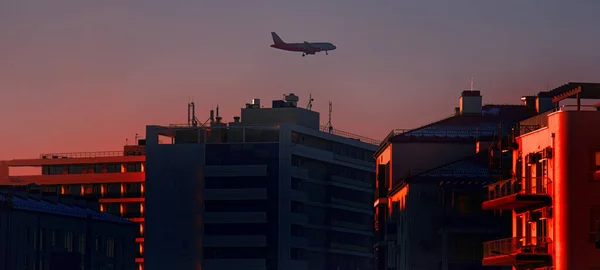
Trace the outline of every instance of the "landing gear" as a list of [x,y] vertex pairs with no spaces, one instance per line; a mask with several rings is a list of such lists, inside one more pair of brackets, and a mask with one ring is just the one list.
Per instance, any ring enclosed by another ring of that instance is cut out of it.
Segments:
[[304,53],[303,52],[302,57],[305,57],[307,55]]
[[326,55],[328,55],[328,51],[325,51]]

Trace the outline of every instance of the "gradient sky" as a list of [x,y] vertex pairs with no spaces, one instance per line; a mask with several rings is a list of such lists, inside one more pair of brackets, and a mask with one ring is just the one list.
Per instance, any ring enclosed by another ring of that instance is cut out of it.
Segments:
[[[315,99],[313,109],[321,112],[322,124],[327,123],[327,103],[333,101],[333,126],[338,129],[380,139],[394,128],[411,128],[448,116],[457,105],[460,91],[469,88],[469,78],[473,75],[475,88],[481,90],[485,103],[519,103],[520,96],[534,93],[572,81],[600,82],[600,16],[600,0],[563,1],[540,0],[516,1],[321,1],[225,1],[164,1],[0,0],[0,159],[34,157],[43,152],[60,152],[120,150],[127,137],[132,141],[135,133],[144,134],[146,124],[186,123],[187,101],[194,96],[199,119],[206,119],[212,106],[219,104],[224,120],[231,121],[243,105],[255,97],[267,104],[290,91],[300,96],[300,103],[305,105],[310,91]],[[330,41],[339,47],[336,51],[307,57],[271,48],[270,31],[275,31],[286,41]]]

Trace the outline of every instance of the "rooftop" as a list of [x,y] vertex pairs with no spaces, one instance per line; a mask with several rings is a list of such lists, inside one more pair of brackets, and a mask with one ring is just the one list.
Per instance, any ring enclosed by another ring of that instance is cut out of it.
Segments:
[[483,187],[489,185],[497,180],[497,175],[491,172],[489,168],[488,152],[484,151],[468,157],[458,160],[449,163],[432,169],[419,172],[414,174],[410,174],[400,181],[398,186],[393,188],[396,190],[407,182],[415,182],[430,181],[438,183],[438,181],[440,186],[452,184],[453,185],[469,185]]
[[89,208],[85,208],[74,205],[70,205],[43,199],[38,199],[28,195],[16,194],[10,194],[4,191],[0,191],[0,202],[9,202],[10,207],[17,210],[30,211],[41,213],[81,218],[86,218],[89,213],[94,220],[117,223],[131,224],[129,221],[113,215],[93,210]]
[[383,142],[384,144],[397,141],[403,139],[400,137],[425,137],[448,138],[473,138],[497,135],[500,123],[502,126],[502,131],[503,135],[508,135],[513,124],[533,116],[536,114],[535,108],[528,107],[521,105],[497,105],[491,104],[482,106],[482,114],[466,114],[454,115],[432,123],[413,129],[396,129],[389,133]]

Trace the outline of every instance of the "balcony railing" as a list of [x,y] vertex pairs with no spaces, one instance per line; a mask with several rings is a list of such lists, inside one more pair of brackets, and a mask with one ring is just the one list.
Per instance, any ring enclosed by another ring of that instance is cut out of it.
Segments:
[[489,200],[495,199],[516,194],[533,195],[549,195],[551,192],[551,179],[547,177],[531,177],[529,178],[523,177],[519,178],[514,178],[497,182],[488,186],[488,190]]
[[51,159],[82,158],[86,158],[109,157],[113,157],[124,156],[124,151],[102,151],[98,152],[79,152],[61,153],[57,153],[41,154],[40,157],[42,159]]
[[550,254],[552,246],[552,240],[548,237],[524,237],[518,238],[514,237],[512,238],[508,238],[486,242],[483,245],[483,257],[486,258],[500,256],[515,256],[521,254]]

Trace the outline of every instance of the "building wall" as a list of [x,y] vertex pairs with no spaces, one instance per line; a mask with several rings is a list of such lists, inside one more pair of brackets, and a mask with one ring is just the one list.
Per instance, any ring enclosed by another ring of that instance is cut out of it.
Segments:
[[[372,264],[372,185],[374,170],[372,155],[376,146],[295,125],[280,125],[279,137],[272,142],[248,143],[189,144],[160,145],[151,139],[154,127],[148,127],[147,142],[147,188],[161,191],[147,194],[146,241],[157,244],[156,236],[165,227],[159,227],[159,216],[166,221],[171,208],[163,206],[162,211],[156,208],[159,201],[164,205],[172,204],[170,196],[186,197],[191,195],[173,191],[164,179],[186,179],[204,184],[203,193],[204,206],[203,269],[337,269],[369,269]],[[161,248],[149,243],[146,249],[146,269],[163,269],[171,267],[164,263],[157,268],[158,255],[163,262],[177,260],[178,256],[166,249],[173,240],[160,238]],[[202,176],[189,176],[195,172],[184,166],[201,168]],[[195,165],[174,165],[184,158],[186,163]],[[196,269],[189,265],[181,265],[182,269]],[[185,234],[189,227],[176,228]],[[188,213],[174,218],[187,219]],[[357,239],[365,241],[358,243],[353,243]]]
[[202,187],[205,144],[158,144],[158,136],[154,127],[147,127],[147,137],[146,203],[145,236],[145,269],[150,270],[175,269],[200,269],[202,261],[202,231],[203,194]]
[[[135,235],[137,227],[133,224],[126,224],[98,221],[92,221],[91,226],[91,233],[86,235],[86,219],[15,210],[10,210],[3,206],[0,212],[0,243],[4,243],[0,248],[0,269],[10,270],[15,269],[38,269],[40,261],[44,270],[52,270],[49,264],[52,257],[57,255],[54,253],[71,252],[76,254],[76,258],[80,259],[79,264],[85,263],[86,245],[89,245],[91,269],[107,269],[105,268],[96,268],[112,264],[116,269],[137,270],[135,262]],[[114,237],[114,250],[108,242],[110,237]]]
[[[588,269],[592,267],[600,267],[600,258],[594,244],[596,233],[595,220],[600,219],[600,201],[598,195],[600,191],[600,179],[594,176],[596,169],[596,153],[600,151],[600,113],[593,111],[560,111],[548,115],[548,126],[520,137],[518,143],[523,156],[529,153],[539,151],[548,146],[553,147],[553,156],[548,165],[548,177],[550,178],[549,191],[553,199],[553,216],[547,222],[548,236],[554,241],[554,263],[555,269]],[[513,235],[516,235],[516,214],[513,223]],[[535,226],[532,230],[534,236],[536,235]]]

